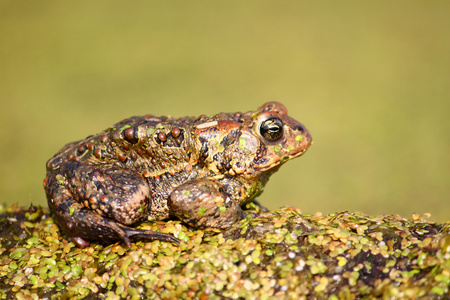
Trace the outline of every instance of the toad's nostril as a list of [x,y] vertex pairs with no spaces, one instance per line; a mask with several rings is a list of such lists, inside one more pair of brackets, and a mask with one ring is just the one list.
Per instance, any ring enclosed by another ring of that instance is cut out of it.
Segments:
[[303,133],[305,131],[305,127],[303,125],[299,124],[297,125],[296,125],[292,128],[295,130],[301,132],[299,133]]

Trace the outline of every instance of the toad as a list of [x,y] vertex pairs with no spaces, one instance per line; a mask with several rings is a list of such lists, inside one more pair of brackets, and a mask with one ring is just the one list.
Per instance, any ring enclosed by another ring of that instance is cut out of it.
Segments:
[[162,240],[179,243],[178,239],[169,234],[131,227],[139,222],[177,218],[190,226],[198,228],[217,228],[226,229],[246,216],[241,207],[260,195],[269,178],[284,163],[303,154],[312,143],[311,135],[303,125],[287,115],[287,110],[281,103],[269,102],[255,110],[244,113],[220,113],[214,116],[174,118],[168,116],[158,117],[151,115],[131,117],[116,124],[100,133],[66,145],[47,162],[47,170],[44,186],[50,209],[55,221],[68,236],[81,248],[87,247],[91,241],[101,241],[108,243],[121,240],[130,248],[131,240]]

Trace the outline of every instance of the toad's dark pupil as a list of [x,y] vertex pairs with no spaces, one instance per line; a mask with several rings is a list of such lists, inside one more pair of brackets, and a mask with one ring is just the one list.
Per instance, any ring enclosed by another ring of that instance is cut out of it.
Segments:
[[269,118],[262,123],[260,127],[260,132],[261,134],[266,140],[271,141],[276,141],[280,139],[283,135],[283,122],[278,118]]

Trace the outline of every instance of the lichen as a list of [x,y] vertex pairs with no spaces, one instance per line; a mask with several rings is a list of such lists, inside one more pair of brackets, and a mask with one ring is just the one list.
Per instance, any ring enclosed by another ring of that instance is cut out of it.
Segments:
[[237,223],[229,230],[197,230],[174,220],[145,223],[142,227],[171,234],[183,240],[180,245],[159,241],[140,241],[133,243],[130,250],[121,244],[106,245],[94,244],[81,250],[63,235],[51,218],[47,209],[32,206],[26,209],[13,206],[8,207],[0,206],[0,299],[74,298],[107,299],[171,299],[175,298],[242,299],[253,298],[266,299],[278,297],[297,299],[413,298],[447,299],[450,295],[450,222],[439,224],[429,221],[424,216],[414,215],[410,220],[397,215],[372,217],[357,213],[344,212],[328,215],[306,215],[294,208],[285,208],[271,212],[258,212],[257,217],[249,217]]

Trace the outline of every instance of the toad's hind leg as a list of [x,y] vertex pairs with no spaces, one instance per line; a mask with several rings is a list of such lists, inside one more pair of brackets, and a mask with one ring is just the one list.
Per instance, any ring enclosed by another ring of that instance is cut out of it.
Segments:
[[126,244],[128,248],[132,248],[130,239],[164,240],[178,244],[180,241],[171,235],[148,230],[138,229],[132,228],[121,224],[97,214],[87,209],[72,199],[67,193],[65,198],[61,198],[57,200],[54,198],[49,201],[49,205],[56,222],[61,228],[80,248],[84,248],[90,245],[90,241],[95,240],[108,243],[121,240]]
[[[152,240],[156,239],[179,243],[178,239],[170,235],[147,230],[131,228],[126,225],[136,222],[146,211],[146,204],[150,201],[147,197],[144,185],[139,183],[137,178],[130,174],[123,175],[123,171],[109,169],[105,172],[77,164],[77,166],[61,166],[57,173],[50,174],[45,181],[45,188],[50,209],[56,222],[67,235],[81,248],[87,247],[92,239],[110,243],[121,239],[129,248],[131,244],[130,239],[147,239]],[[98,202],[102,198],[107,201]],[[70,172],[76,168],[77,172]]]

